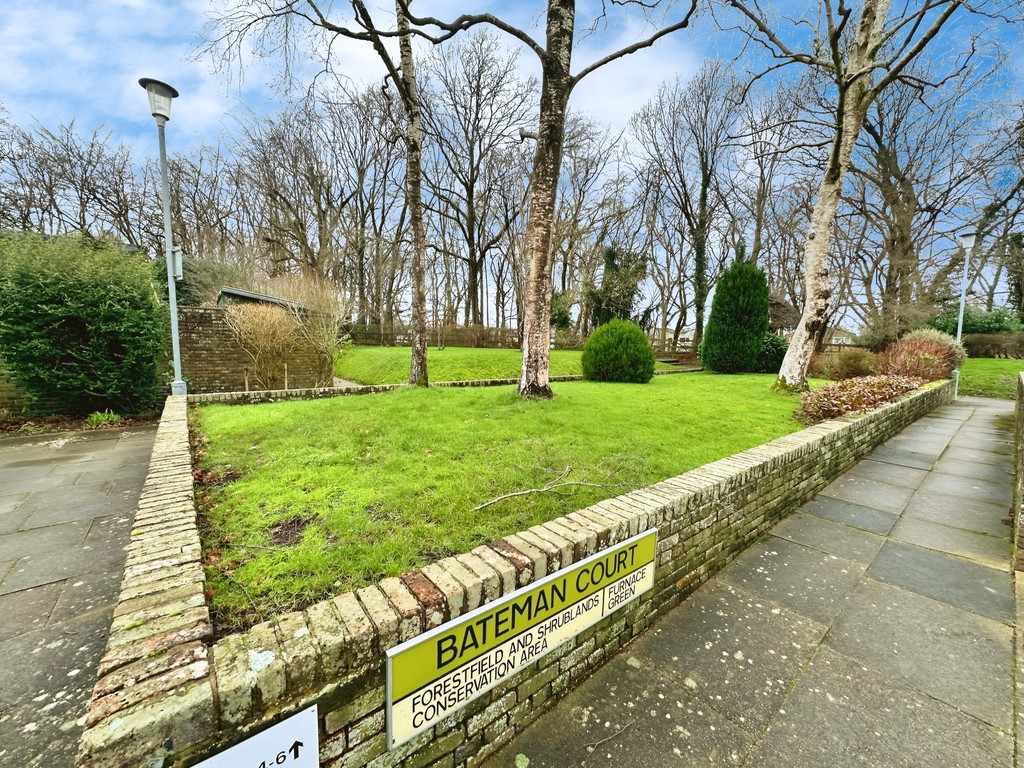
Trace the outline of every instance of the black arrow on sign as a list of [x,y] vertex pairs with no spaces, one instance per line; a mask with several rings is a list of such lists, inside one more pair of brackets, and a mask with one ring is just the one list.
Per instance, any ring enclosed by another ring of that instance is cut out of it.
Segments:
[[296,740],[288,751],[292,753],[293,759],[297,760],[299,756],[299,749],[305,745],[303,743]]

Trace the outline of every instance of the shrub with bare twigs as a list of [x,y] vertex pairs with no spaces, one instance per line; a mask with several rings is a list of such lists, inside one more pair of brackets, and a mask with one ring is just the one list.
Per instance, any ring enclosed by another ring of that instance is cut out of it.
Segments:
[[292,313],[279,306],[264,304],[249,303],[232,305],[225,310],[225,320],[253,362],[253,378],[256,385],[263,389],[280,389],[284,384],[286,365],[290,356],[302,347],[303,339],[300,325]]

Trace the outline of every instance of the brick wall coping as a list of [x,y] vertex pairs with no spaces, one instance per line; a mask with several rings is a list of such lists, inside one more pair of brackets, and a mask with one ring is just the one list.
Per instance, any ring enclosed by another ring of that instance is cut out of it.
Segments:
[[[192,765],[278,720],[316,703],[318,707],[322,766],[386,768],[432,766],[467,768],[485,759],[566,692],[768,530],[780,518],[801,505],[878,444],[954,396],[952,381],[919,389],[866,414],[827,421],[644,488],[616,497],[369,587],[340,595],[213,642],[196,521],[187,430],[187,398],[170,396],[165,404],[149,471],[135,518],[121,592],[79,747],[78,764],[84,768],[166,768]],[[384,717],[384,651],[635,534],[655,527],[659,529],[655,586],[649,592],[398,749],[387,752]]]

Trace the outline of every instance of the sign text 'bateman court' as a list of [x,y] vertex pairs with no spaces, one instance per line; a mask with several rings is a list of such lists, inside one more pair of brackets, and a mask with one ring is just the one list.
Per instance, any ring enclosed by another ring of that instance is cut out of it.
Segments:
[[480,608],[460,618],[388,651],[387,670],[387,704],[389,748],[403,743],[481,695],[653,587],[656,552],[656,529],[640,534]]

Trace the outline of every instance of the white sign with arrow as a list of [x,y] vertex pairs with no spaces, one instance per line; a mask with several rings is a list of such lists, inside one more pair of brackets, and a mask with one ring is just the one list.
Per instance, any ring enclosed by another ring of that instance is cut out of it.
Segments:
[[319,768],[318,724],[317,705],[313,706],[291,717],[280,722],[219,754],[212,756],[194,768]]

